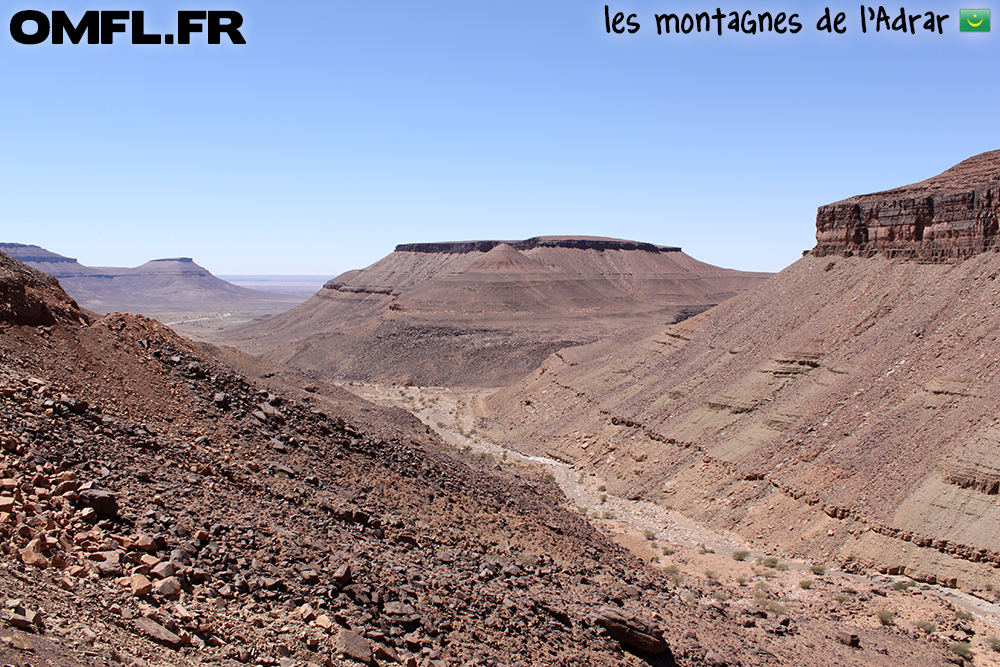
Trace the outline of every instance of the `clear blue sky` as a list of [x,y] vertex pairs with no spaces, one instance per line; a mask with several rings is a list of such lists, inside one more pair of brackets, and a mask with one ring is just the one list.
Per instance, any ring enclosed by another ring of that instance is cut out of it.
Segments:
[[[925,179],[976,153],[1000,148],[998,32],[959,33],[959,5],[936,3],[935,12],[951,14],[943,35],[860,32],[859,2],[830,6],[847,14],[846,35],[819,33],[815,26],[823,6],[779,1],[731,4],[722,10],[799,13],[803,29],[798,35],[657,35],[653,13],[713,11],[719,4],[639,0],[611,3],[612,12],[637,13],[641,28],[633,35],[606,34],[603,2],[560,1],[278,2],[170,0],[18,2],[0,4],[0,202],[0,240],[37,244],[90,265],[135,266],[155,257],[190,256],[217,274],[329,274],[366,266],[405,242],[575,234],[620,237],[682,247],[699,260],[741,269],[780,270],[813,245],[815,207],[847,197]],[[197,34],[189,46],[133,46],[125,33],[112,45],[19,45],[6,28],[18,9],[66,10],[73,19],[94,8],[145,10],[147,32],[173,32],[178,9],[230,9],[242,12],[247,46],[210,46]],[[931,10],[931,3],[905,4],[912,13]]]

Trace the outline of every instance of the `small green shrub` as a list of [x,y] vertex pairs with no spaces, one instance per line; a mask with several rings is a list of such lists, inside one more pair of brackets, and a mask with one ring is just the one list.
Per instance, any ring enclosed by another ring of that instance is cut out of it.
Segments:
[[777,573],[773,570],[767,569],[762,571],[760,575],[766,579],[771,579],[777,576]]
[[879,610],[875,612],[875,614],[882,626],[889,626],[894,625],[895,613],[887,610]]
[[928,635],[935,633],[938,629],[936,624],[932,622],[924,620],[920,620],[915,623],[915,626],[924,633]]
[[597,491],[602,493],[606,491],[606,485],[602,484],[596,489],[599,490]]
[[949,645],[949,650],[962,658],[971,659],[972,655],[971,646],[970,642],[957,642]]
[[739,586],[743,586],[747,583],[747,579],[743,577],[737,577],[735,581]]
[[955,613],[956,618],[960,620],[968,621],[973,619],[973,613],[958,609]]
[[777,616],[787,615],[788,611],[786,607],[779,603],[775,601],[771,600],[765,604],[764,608]]
[[713,570],[707,570],[703,572],[707,578],[713,581],[717,581],[719,576],[717,572]]
[[745,550],[737,550],[732,553],[732,558],[736,561],[741,561],[739,562],[745,561],[750,554],[750,552]]
[[664,572],[669,575],[672,582],[675,586],[678,585],[684,581],[684,576],[680,572],[678,566],[671,565],[664,568]]
[[714,554],[715,552],[714,550],[706,546],[704,542],[699,544],[699,554]]
[[601,493],[600,497],[600,501],[602,504],[606,502],[607,498],[607,494],[605,493]]
[[900,591],[904,591],[912,586],[916,586],[916,582],[912,580],[906,580],[904,581],[900,581],[894,582],[892,586],[893,590]]
[[843,593],[850,595],[852,595],[856,594],[856,590],[854,588],[850,587],[846,587],[843,589]]
[[1000,638],[994,635],[990,635],[986,638],[986,642],[994,652],[1000,652]]
[[544,475],[544,476],[547,481],[554,482],[556,478],[554,474],[550,472]]
[[779,571],[788,571],[789,569],[789,565],[785,563],[778,563],[775,568]]
[[846,601],[849,597],[849,596],[842,593],[834,596],[834,598],[837,602],[842,603]]
[[668,547],[663,547],[662,550],[663,555],[666,556],[672,555],[674,552],[675,554],[674,550]]
[[445,423],[441,421],[437,421],[435,425],[439,428],[445,428]]
[[646,540],[654,540],[656,537],[656,533],[651,530],[648,529],[644,530],[644,536]]
[[808,590],[812,587],[813,581],[808,579],[799,581],[799,587],[804,590]]
[[714,591],[713,596],[718,600],[724,602],[730,599],[730,596],[721,588]]
[[811,565],[810,570],[813,574],[821,576],[825,574],[826,570],[825,566],[821,565]]

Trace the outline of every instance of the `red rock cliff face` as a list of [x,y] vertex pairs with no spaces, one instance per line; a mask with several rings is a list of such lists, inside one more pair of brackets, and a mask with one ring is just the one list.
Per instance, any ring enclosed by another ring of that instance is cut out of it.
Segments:
[[919,183],[887,191],[854,197],[819,208],[817,215],[817,244],[811,253],[816,256],[837,255],[874,256],[880,254],[889,258],[909,258],[933,261],[967,258],[986,251],[1000,249],[997,220],[1000,213],[1000,151],[991,151],[971,158],[937,176]]

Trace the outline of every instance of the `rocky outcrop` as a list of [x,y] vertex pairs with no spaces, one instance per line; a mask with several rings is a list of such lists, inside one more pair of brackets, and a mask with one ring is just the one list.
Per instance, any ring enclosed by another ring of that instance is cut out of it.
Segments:
[[604,606],[598,609],[592,616],[593,621],[606,629],[611,636],[625,645],[648,653],[659,654],[667,652],[669,648],[662,636],[661,630],[653,623],[647,619],[634,615],[626,613],[617,608]]
[[77,303],[66,294],[55,279],[21,263],[0,252],[0,323],[35,326],[49,326],[57,322],[70,323],[86,323],[86,317],[79,309]]
[[991,151],[971,158],[937,176],[919,183],[887,191],[854,197],[818,208],[816,224],[817,245],[811,253],[816,256],[838,255],[867,257],[881,255],[886,257],[941,261],[961,259],[998,248],[998,216],[1000,212],[1000,151]]

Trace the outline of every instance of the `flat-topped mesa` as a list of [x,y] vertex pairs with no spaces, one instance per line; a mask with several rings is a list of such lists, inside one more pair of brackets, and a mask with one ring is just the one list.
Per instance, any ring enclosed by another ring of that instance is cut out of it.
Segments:
[[917,259],[927,261],[944,261],[967,258],[983,252],[1000,250],[1000,200],[1000,151],[991,151],[968,159],[939,175],[922,182],[887,191],[854,197],[819,208],[817,214],[817,246],[811,251],[814,256],[837,255],[871,257],[880,254],[889,258]]
[[17,243],[0,243],[0,251],[21,262],[28,263],[32,262],[54,264],[60,263],[65,264],[75,264],[78,260],[57,254],[35,245],[29,245]]
[[571,236],[540,236],[520,241],[502,240],[488,240],[400,244],[395,247],[396,252],[459,254],[473,252],[487,252],[504,243],[519,251],[525,251],[540,247],[567,248],[585,250],[640,250],[654,253],[681,252],[681,247],[660,246],[653,244],[626,240],[601,237]]

